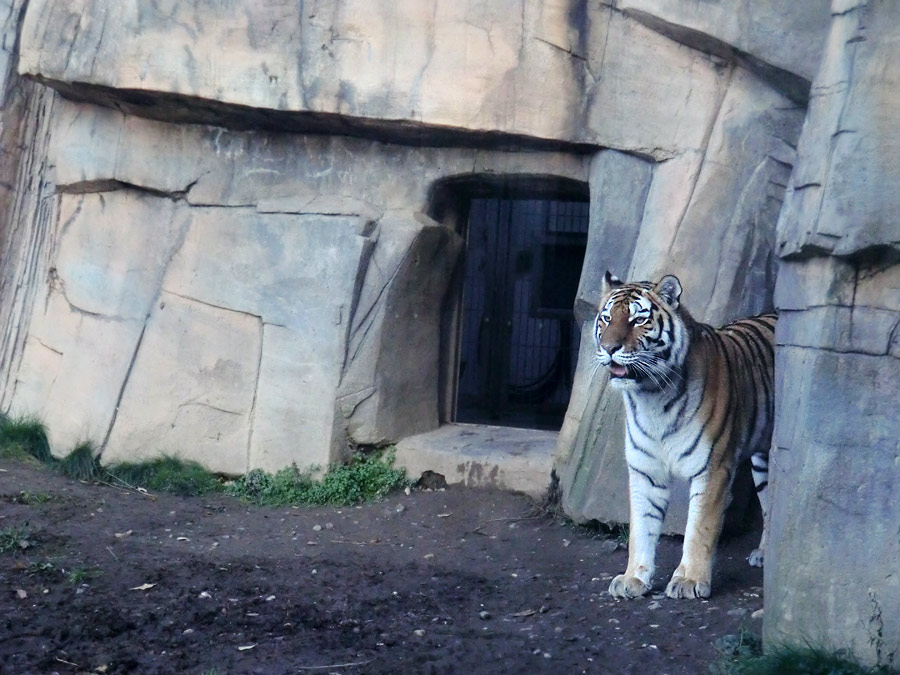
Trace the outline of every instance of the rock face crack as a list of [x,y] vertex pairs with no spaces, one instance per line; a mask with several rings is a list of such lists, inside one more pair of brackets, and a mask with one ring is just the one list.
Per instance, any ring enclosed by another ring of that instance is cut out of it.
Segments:
[[247,445],[246,454],[246,466],[249,470],[251,464],[252,452],[252,442],[253,438],[257,403],[262,370],[262,362],[264,349],[265,323],[259,317],[259,348],[257,356],[253,392],[249,417]]
[[262,322],[262,317],[256,314],[246,311],[212,303],[190,296],[182,294],[163,288],[162,291],[167,294],[177,297],[184,300],[202,305],[218,310],[230,312],[254,318]]
[[105,435],[100,447],[98,458],[102,456],[107,447],[108,442],[116,422],[122,400],[139,352],[149,321],[150,315],[148,314],[145,319],[130,360],[117,395],[111,418]]
[[710,140],[718,122],[725,101],[732,83],[735,67],[733,63],[729,70],[728,77],[711,119],[708,127],[705,131],[701,147],[702,154],[696,179],[693,181],[683,209],[679,217],[669,244],[668,251],[670,255],[677,240],[679,232],[686,216],[690,209],[697,187],[700,182],[707,160]]

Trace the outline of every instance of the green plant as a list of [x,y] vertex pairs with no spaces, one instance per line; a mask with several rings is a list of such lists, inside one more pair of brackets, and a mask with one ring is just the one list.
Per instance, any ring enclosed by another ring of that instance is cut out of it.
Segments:
[[229,485],[227,489],[228,493],[256,504],[273,506],[292,505],[348,505],[381,498],[392,490],[404,487],[409,484],[403,471],[393,467],[394,453],[355,454],[347,464],[333,466],[320,480],[314,480],[308,472],[302,472],[295,466],[283,469],[272,475],[256,468]]
[[222,483],[219,479],[196,462],[183,460],[170,456],[165,456],[151,461],[139,463],[123,463],[109,466],[105,469],[112,477],[131,486],[142,487],[157,491],[163,491],[184,496],[198,496],[222,490]]
[[11,418],[0,415],[0,457],[23,459],[32,457],[41,462],[48,463],[53,461],[44,425],[38,420],[32,417],[25,417]]
[[92,442],[83,442],[62,459],[54,462],[55,468],[63,475],[71,479],[88,481],[101,479],[105,472],[97,457]]
[[24,550],[33,546],[34,542],[31,539],[27,523],[20,526],[11,526],[0,529],[0,553],[4,553]]
[[48,493],[38,492],[23,491],[14,499],[17,503],[25,505],[37,505],[46,503],[52,500],[53,496]]
[[77,585],[83,583],[90,577],[98,575],[100,572],[98,569],[89,567],[77,567],[70,570],[66,573],[66,578],[69,583],[73,585]]
[[848,649],[835,650],[811,645],[780,644],[770,647],[763,652],[761,640],[748,631],[742,630],[740,634],[724,636],[715,643],[720,657],[710,668],[710,672],[715,675],[894,675],[896,671],[887,666],[866,666],[860,663]]
[[36,561],[29,563],[26,571],[28,575],[32,576],[41,575],[51,575],[56,573],[60,570],[51,560],[46,560],[41,562]]

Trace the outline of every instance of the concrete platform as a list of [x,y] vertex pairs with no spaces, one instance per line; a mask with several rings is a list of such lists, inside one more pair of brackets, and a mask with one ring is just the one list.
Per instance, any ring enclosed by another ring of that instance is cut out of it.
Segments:
[[524,493],[537,498],[543,497],[549,485],[558,433],[549,431],[466,424],[445,424],[436,430],[404,439],[396,445],[395,465],[404,468],[410,478],[417,479],[427,470],[442,474],[449,484],[463,484],[469,486],[492,486]]

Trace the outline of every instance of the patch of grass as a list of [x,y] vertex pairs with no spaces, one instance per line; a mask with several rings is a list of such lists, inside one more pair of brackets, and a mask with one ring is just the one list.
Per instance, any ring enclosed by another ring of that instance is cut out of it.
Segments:
[[21,491],[17,496],[15,500],[18,503],[24,505],[37,505],[44,504],[53,500],[53,495],[41,492]]
[[762,644],[758,637],[745,630],[738,635],[728,635],[721,638],[715,643],[720,655],[718,661],[709,668],[713,675],[894,675],[898,672],[888,666],[864,666],[846,649],[834,650],[808,645],[780,644],[763,651]]
[[35,543],[30,539],[31,535],[26,522],[24,525],[12,526],[0,529],[0,553],[5,553],[21,551],[32,547]]
[[100,570],[92,567],[77,567],[70,570],[66,573],[66,578],[69,583],[73,585],[77,585],[85,582],[90,578],[100,574]]
[[271,475],[256,468],[229,485],[227,493],[258,505],[279,506],[292,505],[331,506],[350,505],[382,498],[392,491],[410,485],[403,471],[393,467],[394,456],[392,452],[385,453],[357,454],[346,464],[333,466],[320,480],[314,480],[308,472],[301,472],[295,465]]
[[50,560],[40,562],[36,561],[30,563],[25,572],[30,576],[48,576],[56,574],[61,570]]
[[109,466],[105,469],[110,475],[129,485],[156,491],[162,491],[184,496],[199,496],[223,490],[223,484],[219,479],[196,462],[183,460],[170,456],[165,456],[155,460],[139,463],[123,463]]
[[53,461],[44,425],[37,418],[29,417],[10,418],[6,416],[0,415],[0,457],[8,459],[26,459],[30,457],[44,463],[49,463]]
[[55,468],[63,475],[72,479],[90,481],[101,479],[106,472],[95,455],[95,450],[93,444],[89,442],[83,442],[62,459],[54,462]]

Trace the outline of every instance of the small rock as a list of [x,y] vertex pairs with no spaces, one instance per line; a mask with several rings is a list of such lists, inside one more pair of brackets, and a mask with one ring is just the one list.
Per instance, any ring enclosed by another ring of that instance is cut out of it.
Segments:
[[406,507],[402,504],[398,504],[394,510],[398,513],[403,513],[406,509]]
[[26,591],[22,589],[17,589],[16,591],[16,595],[18,599],[23,599],[27,598],[28,595]]
[[762,619],[764,614],[764,610],[765,609],[761,608],[751,613],[751,618],[755,620],[760,619]]
[[647,608],[651,610],[659,609],[661,606],[660,602],[656,601],[653,601],[648,604]]
[[194,633],[195,631],[194,629],[190,628],[186,629],[185,629],[182,634],[185,635],[190,635]]
[[315,525],[314,525],[312,529],[316,532],[319,532],[323,529],[321,525],[317,524]]
[[602,553],[610,554],[618,550],[619,546],[617,542],[613,540],[605,540],[600,543],[599,548]]
[[212,597],[210,593],[206,591],[204,591],[199,594],[199,598],[202,599],[209,599]]
[[436,557],[435,556],[433,553],[429,553],[424,556],[424,559],[428,560],[432,560]]
[[479,612],[479,618],[482,620],[488,620],[492,618],[492,615],[487,611],[483,610]]
[[416,637],[420,637],[420,638],[425,636],[426,632],[424,629],[417,629],[413,631],[413,632]]
[[271,602],[275,600],[276,598],[276,596],[275,595],[271,595],[265,598],[266,603],[267,602]]
[[328,523],[325,524],[325,528],[326,530],[330,530],[334,527],[333,523],[328,522]]

